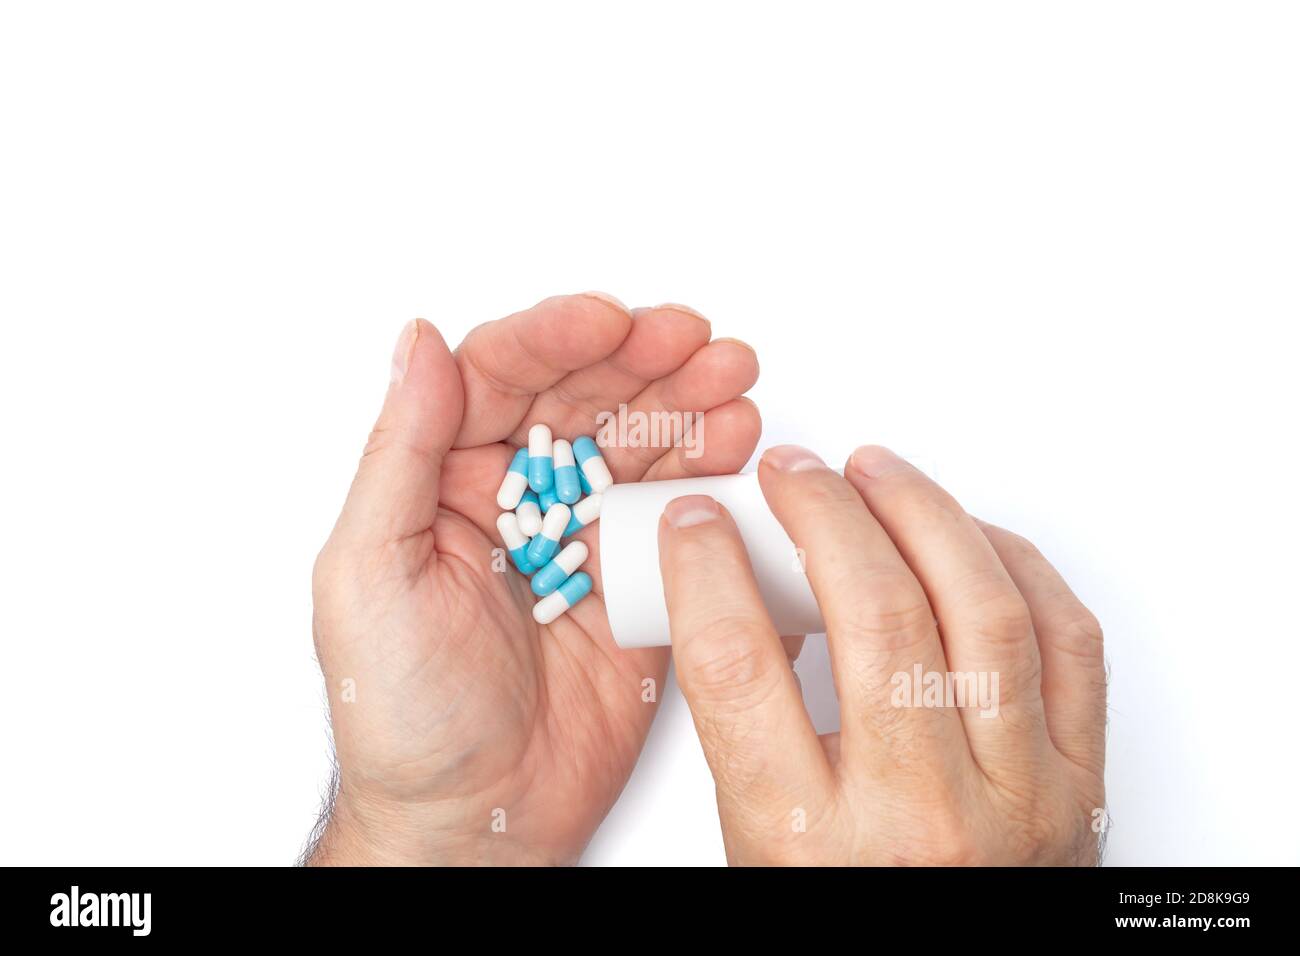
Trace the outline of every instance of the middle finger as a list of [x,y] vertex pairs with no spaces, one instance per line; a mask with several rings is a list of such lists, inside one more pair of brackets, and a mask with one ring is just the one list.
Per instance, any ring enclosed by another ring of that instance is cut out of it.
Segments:
[[969,763],[969,753],[959,719],[950,707],[927,706],[923,696],[898,693],[901,686],[913,684],[918,668],[924,674],[947,672],[934,616],[921,586],[853,487],[812,453],[796,446],[769,448],[759,464],[759,479],[770,508],[803,554],[807,575],[824,617],[835,685],[840,699],[842,762],[847,769],[863,768],[870,777],[896,779],[900,771],[911,774],[914,781],[949,779]]

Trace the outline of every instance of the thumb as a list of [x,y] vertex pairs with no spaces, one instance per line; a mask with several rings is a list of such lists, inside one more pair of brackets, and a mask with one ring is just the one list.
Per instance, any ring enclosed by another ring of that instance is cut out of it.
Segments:
[[463,387],[456,362],[438,330],[426,320],[416,319],[404,326],[393,355],[392,376],[385,402],[368,442],[334,533],[346,544],[358,547],[382,546],[431,529],[436,515],[442,462],[460,428],[464,404]]

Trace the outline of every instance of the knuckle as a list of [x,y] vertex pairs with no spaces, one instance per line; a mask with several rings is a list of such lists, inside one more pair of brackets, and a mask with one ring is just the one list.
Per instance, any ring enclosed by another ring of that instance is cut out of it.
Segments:
[[1044,807],[1041,800],[1036,799],[1032,802],[1023,802],[1008,812],[1008,830],[1006,834],[1006,846],[1013,863],[1056,864],[1072,863],[1081,856],[1080,829],[1086,834],[1087,828],[1081,826],[1085,818],[1081,815],[1067,813],[1055,805]]
[[1004,578],[994,572],[982,572],[968,581],[965,591],[965,603],[973,619],[980,636],[987,640],[999,642],[1019,642],[1029,637],[1033,632],[1031,612],[1025,600]]
[[868,646],[880,655],[892,656],[904,653],[914,653],[918,660],[924,658],[925,645],[936,639],[933,620],[927,607],[912,610],[879,615],[873,620],[858,623],[857,632],[866,635]]
[[942,842],[930,844],[926,853],[925,864],[946,867],[968,867],[980,865],[984,863],[982,850],[974,839],[964,830],[954,833]]
[[911,838],[906,845],[897,845],[890,852],[891,862],[903,865],[913,865],[954,867],[979,865],[985,862],[983,850],[960,809],[947,800],[937,805],[929,807],[923,820],[919,820],[915,826],[904,828],[911,833]]
[[1048,630],[1053,647],[1072,656],[1098,662],[1103,658],[1104,644],[1103,630],[1099,621],[1089,610],[1081,605],[1076,604],[1052,618]]
[[763,635],[748,618],[736,614],[716,618],[709,626],[707,633],[698,635],[678,652],[679,668],[689,688],[714,700],[747,700],[775,685],[780,670],[776,666],[776,655],[763,643]]
[[1045,560],[1039,548],[1027,538],[1017,533],[1002,529],[999,536],[1005,547],[1021,558],[1036,560]]
[[369,434],[361,456],[358,472],[377,466],[373,464],[376,460],[382,461],[392,457],[402,458],[407,457],[413,458],[426,468],[441,469],[444,456],[442,452],[413,443],[398,430],[377,422]]
[[372,458],[377,454],[382,452],[393,444],[393,431],[380,424],[376,424],[368,435],[361,457],[363,462]]
[[1062,786],[1063,778],[1051,773],[1048,767],[1034,761],[1017,766],[1012,773],[1005,767],[996,779],[990,779],[994,796],[993,805],[1000,823],[998,828],[1001,862],[1019,865],[1066,865],[1080,860],[1080,829],[1089,831],[1092,814],[1076,812],[1073,805],[1078,801]]
[[870,645],[877,650],[891,653],[907,650],[918,646],[928,638],[933,627],[933,617],[928,605],[915,605],[900,609],[864,608],[858,612],[850,623],[850,628],[855,634],[866,637]]
[[892,492],[902,521],[917,528],[936,529],[945,529],[967,520],[966,512],[955,498],[916,469],[907,469],[885,476],[884,481],[893,484]]
[[891,570],[871,574],[864,587],[860,580],[856,588],[860,597],[847,609],[842,624],[855,634],[869,639],[870,643],[882,650],[903,650],[923,640],[934,626],[933,612],[919,586],[902,572]]
[[1055,828],[1042,814],[1032,814],[1024,817],[1011,827],[1007,839],[1007,845],[1013,859],[1018,862],[1037,862],[1043,860],[1057,843],[1054,836]]

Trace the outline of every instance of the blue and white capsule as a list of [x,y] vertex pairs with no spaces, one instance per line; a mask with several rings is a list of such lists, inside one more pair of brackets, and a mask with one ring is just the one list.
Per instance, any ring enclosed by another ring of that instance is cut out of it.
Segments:
[[582,496],[581,483],[574,453],[573,447],[566,439],[556,439],[553,444],[554,487],[559,501],[572,506]]
[[598,494],[593,494],[577,502],[571,510],[569,521],[562,535],[566,537],[575,533],[598,519],[601,507],[602,496]]
[[602,493],[614,483],[611,473],[594,440],[586,435],[575,440],[572,447],[578,465],[592,492],[598,494]]
[[592,488],[585,474],[579,469],[578,473],[579,477],[582,494],[587,495],[592,494],[593,492]]
[[540,532],[542,521],[542,513],[540,508],[538,495],[529,488],[524,494],[515,511],[518,521],[520,531],[526,536],[530,538]]
[[529,545],[529,540],[520,529],[517,516],[514,512],[508,511],[501,514],[497,520],[497,527],[506,548],[517,570],[526,575],[532,575],[537,566],[529,560],[526,553]]
[[545,566],[558,550],[560,539],[570,520],[570,510],[567,505],[557,502],[545,514],[540,531],[529,543],[526,554],[528,562],[536,569]]
[[551,507],[559,501],[554,486],[536,495],[538,496],[540,510],[543,515],[549,511]]
[[517,507],[524,493],[528,488],[528,471],[529,453],[527,448],[520,448],[515,454],[507,472],[500,486],[497,497],[498,506],[504,510],[509,511]]
[[553,486],[554,473],[553,458],[553,442],[551,430],[547,425],[538,423],[530,428],[528,438],[528,485],[535,492],[539,493]]
[[571,575],[575,572],[587,558],[589,553],[587,545],[580,541],[573,541],[562,548],[549,563],[534,574],[531,580],[531,588],[536,595],[543,597],[552,593]]
[[533,613],[534,619],[540,624],[549,624],[566,612],[592,591],[592,580],[587,573],[579,571],[573,574],[555,591],[541,600],[534,606]]

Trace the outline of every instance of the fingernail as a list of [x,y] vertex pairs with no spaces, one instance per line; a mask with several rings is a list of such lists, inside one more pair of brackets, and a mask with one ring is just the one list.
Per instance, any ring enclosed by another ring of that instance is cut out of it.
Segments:
[[699,525],[716,519],[721,514],[717,501],[706,495],[689,495],[674,499],[667,504],[663,514],[671,526],[679,529]]
[[418,335],[418,320],[411,320],[404,327],[400,335],[393,354],[391,374],[391,381],[394,385],[399,384],[404,380]]
[[664,310],[677,312],[708,322],[706,317],[696,310],[688,306],[679,303],[667,302],[654,306],[650,311]]
[[732,337],[721,337],[713,340],[711,344],[727,343],[739,346],[757,355],[755,348],[750,344],[742,340]]
[[906,461],[887,448],[880,446],[869,445],[858,448],[850,457],[850,466],[868,477],[880,477],[909,467]]
[[598,291],[588,291],[579,294],[583,296],[597,299],[615,307],[624,312],[629,312],[628,308],[622,301],[610,294]]
[[762,460],[778,470],[789,472],[797,472],[826,467],[824,462],[810,450],[796,445],[783,445],[770,448],[763,454]]

